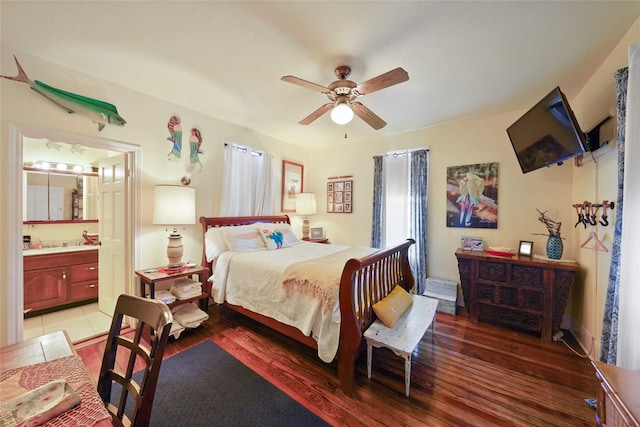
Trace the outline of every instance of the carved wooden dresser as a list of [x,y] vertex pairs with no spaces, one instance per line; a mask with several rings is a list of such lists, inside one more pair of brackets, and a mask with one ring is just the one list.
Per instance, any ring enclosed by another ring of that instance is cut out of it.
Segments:
[[458,249],[456,253],[465,307],[472,322],[484,321],[495,322],[540,333],[542,341],[550,341],[555,333],[559,331],[562,318],[578,266],[576,262],[556,262],[515,256],[511,257],[495,256],[483,252],[465,251]]

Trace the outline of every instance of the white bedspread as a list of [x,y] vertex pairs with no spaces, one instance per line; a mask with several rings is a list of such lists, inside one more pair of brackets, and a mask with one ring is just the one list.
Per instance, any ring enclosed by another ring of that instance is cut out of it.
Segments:
[[[225,252],[217,259],[213,277],[212,296],[216,303],[227,302],[269,317],[296,328],[306,335],[311,336],[318,342],[318,358],[328,363],[334,360],[339,343],[340,323],[339,306],[337,302],[332,310],[321,310],[321,300],[311,295],[294,290],[287,291],[282,285],[282,277],[286,267],[290,264],[328,255],[347,249],[345,246],[300,242],[290,247],[272,251],[262,250],[246,252]],[[338,283],[336,283],[336,302],[338,291]],[[371,248],[369,254],[377,250]]]

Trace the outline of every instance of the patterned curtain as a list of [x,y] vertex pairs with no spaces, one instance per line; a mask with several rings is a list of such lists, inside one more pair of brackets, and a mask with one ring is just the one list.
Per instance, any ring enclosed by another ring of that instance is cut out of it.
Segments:
[[620,277],[619,271],[620,265],[620,249],[622,236],[624,175],[625,141],[626,112],[627,98],[628,66],[617,71],[614,76],[617,92],[617,125],[616,142],[618,149],[618,188],[616,205],[615,226],[613,240],[610,271],[604,309],[601,339],[600,361],[610,364],[616,364],[617,358],[618,328]]
[[411,248],[409,254],[411,264],[414,268],[414,274],[417,288],[416,292],[421,295],[425,288],[425,280],[427,276],[427,219],[428,189],[429,151],[424,149],[411,152],[410,181],[411,202],[410,215],[410,235],[414,238],[416,242]]
[[383,175],[382,170],[383,160],[383,156],[373,156],[374,163],[373,204],[372,228],[371,237],[371,247],[376,248],[380,248],[382,235],[382,226],[383,212],[382,208],[383,190]]

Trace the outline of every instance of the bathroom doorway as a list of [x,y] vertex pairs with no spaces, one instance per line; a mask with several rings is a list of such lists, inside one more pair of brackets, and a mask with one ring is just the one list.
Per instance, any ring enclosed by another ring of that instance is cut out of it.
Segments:
[[[9,172],[9,185],[14,195],[16,203],[9,216],[8,226],[14,230],[10,236],[15,242],[16,247],[22,247],[23,193],[25,186],[23,178],[22,168],[24,161],[23,154],[24,144],[29,138],[55,142],[64,142],[82,150],[82,148],[104,150],[124,155],[130,180],[128,184],[128,196],[131,208],[123,213],[127,237],[123,254],[127,254],[126,271],[133,271],[139,254],[139,248],[135,238],[139,222],[139,207],[137,195],[139,191],[139,184],[140,146],[102,139],[82,136],[35,128],[11,125],[11,140],[14,156],[12,164],[15,169]],[[25,327],[22,310],[24,298],[22,286],[16,286],[9,296],[8,308],[12,317],[16,320],[13,327],[9,332],[15,342],[23,339]],[[15,262],[10,264],[16,270],[12,272],[18,283],[23,283],[23,260],[21,252],[11,256],[15,256]],[[127,274],[123,289],[126,293],[130,293],[135,289],[132,276]],[[98,316],[96,308],[87,306],[82,312],[85,317]],[[43,325],[43,333],[45,318],[41,318]],[[29,322],[29,329],[34,325]]]

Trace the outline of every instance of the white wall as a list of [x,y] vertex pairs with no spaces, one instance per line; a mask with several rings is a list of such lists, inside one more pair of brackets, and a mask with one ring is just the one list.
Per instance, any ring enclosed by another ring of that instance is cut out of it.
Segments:
[[[593,345],[592,358],[599,358],[603,312],[612,253],[591,250],[592,244],[576,251],[576,258],[583,270],[584,276],[581,286],[573,289],[570,302],[572,321],[571,328],[576,334],[585,349],[590,350]],[[583,130],[588,131],[609,114],[615,115],[616,93],[613,75],[615,71],[628,65],[628,46],[640,42],[640,17],[630,29],[572,102],[572,106],[579,122],[584,126]],[[577,204],[585,200],[599,203],[604,200],[615,201],[617,197],[617,149],[614,141],[611,151],[599,157],[596,162],[585,162],[584,167],[574,169],[572,200]],[[608,211],[610,225],[584,228],[580,226],[574,234],[572,245],[578,249],[591,231],[596,232],[600,240],[611,250],[614,228],[615,212]]]

